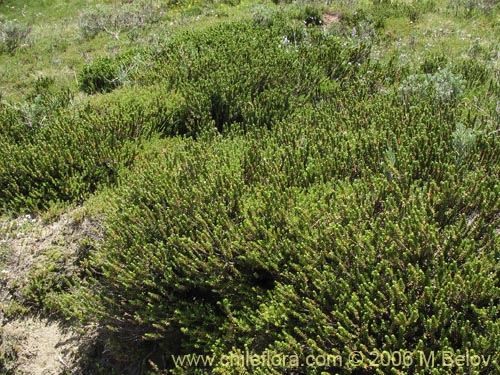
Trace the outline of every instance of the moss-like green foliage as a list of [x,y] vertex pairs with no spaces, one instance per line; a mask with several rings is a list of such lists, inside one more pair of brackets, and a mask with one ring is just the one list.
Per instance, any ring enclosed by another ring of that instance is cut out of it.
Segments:
[[5,210],[40,210],[57,201],[81,202],[100,186],[114,183],[119,170],[130,165],[141,148],[141,143],[156,132],[175,134],[182,117],[183,98],[174,92],[168,92],[163,85],[118,90],[115,94],[96,96],[88,103],[77,109],[66,108],[71,98],[65,90],[53,90],[49,79],[42,79],[36,85],[25,106],[17,108],[7,103],[0,106],[0,117],[3,123],[0,133],[0,144],[5,152],[0,159],[0,181],[2,188],[0,195],[0,206]]
[[[51,200],[82,201],[102,186],[112,187],[101,194],[105,237],[86,249],[71,280],[60,279],[43,269],[36,273],[30,286],[32,301],[76,324],[96,327],[107,358],[90,373],[257,374],[386,374],[417,375],[464,373],[483,375],[499,372],[500,319],[499,307],[500,150],[498,100],[500,93],[490,55],[475,47],[476,61],[465,55],[455,62],[445,52],[429,52],[420,60],[408,65],[400,54],[377,58],[395,37],[382,32],[387,18],[398,18],[398,22],[417,22],[434,7],[433,2],[405,3],[379,0],[370,8],[347,11],[329,26],[322,25],[322,6],[297,5],[289,12],[257,13],[254,18],[179,31],[152,49],[127,51],[89,63],[80,73],[79,82],[86,103],[68,107],[63,104],[73,96],[42,79],[21,107],[1,104],[0,201],[3,209],[43,209]],[[446,351],[457,353],[473,352],[492,359],[480,368],[467,364],[451,368],[423,365],[418,356],[433,356],[438,364]],[[271,366],[221,362],[221,356],[245,353],[297,355],[299,364],[279,363]],[[372,351],[409,352],[415,359],[403,366],[391,363],[345,363],[354,350],[373,360]],[[175,361],[172,355],[214,355],[213,363],[196,366]],[[310,365],[305,358],[321,355],[340,355],[344,363]]]
[[7,154],[0,160],[0,178],[3,188],[1,194],[2,203],[8,207],[22,207],[33,209],[46,206],[52,201],[82,199],[90,192],[94,191],[100,182],[112,182],[117,169],[122,165],[130,163],[138,147],[129,142],[143,132],[116,114],[113,123],[108,117],[105,122],[101,117],[95,114],[67,115],[59,118],[47,126],[31,134],[26,142],[13,144],[3,136],[0,142]]
[[119,169],[131,163],[140,147],[140,139],[151,133],[150,115],[129,104],[128,108],[120,105],[108,107],[102,112],[87,105],[77,112],[61,110],[49,121],[43,124],[26,122],[21,111],[3,106],[1,116],[5,120],[0,135],[0,143],[4,152],[0,161],[0,179],[2,187],[0,197],[3,208],[39,209],[47,206],[52,202],[62,200],[74,201],[83,199],[91,192],[95,191],[99,184],[113,182]]

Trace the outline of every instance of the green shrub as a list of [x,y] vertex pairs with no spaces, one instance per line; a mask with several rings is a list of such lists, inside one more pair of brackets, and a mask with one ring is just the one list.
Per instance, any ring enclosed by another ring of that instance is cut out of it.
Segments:
[[[500,140],[479,133],[471,143],[468,135],[453,126],[461,111],[423,101],[407,109],[390,95],[371,94],[356,82],[351,86],[339,86],[326,103],[309,104],[269,129],[253,128],[241,133],[235,129],[224,137],[212,135],[199,141],[171,139],[152,144],[130,171],[123,174],[107,211],[106,242],[89,253],[88,277],[56,301],[63,314],[86,323],[97,322],[103,329],[101,338],[117,351],[114,355],[121,369],[141,364],[144,356],[178,374],[217,373],[281,374],[294,371],[318,374],[324,371],[345,375],[364,370],[342,367],[314,368],[303,366],[306,355],[338,354],[346,358],[353,349],[368,353],[375,348],[388,351],[407,350],[413,353],[435,351],[439,359],[443,350],[461,351],[470,350],[495,356],[500,339],[496,304],[500,297],[497,266],[500,189],[498,183]],[[198,353],[219,356],[247,350],[260,355],[267,352],[299,355],[302,367],[244,367],[217,363],[206,369],[174,365],[171,355]],[[416,364],[397,371],[403,374],[427,374]],[[495,372],[495,364],[479,369],[479,375]],[[456,165],[458,151],[468,168]],[[385,374],[397,368],[390,365],[379,367]]]
[[492,71],[487,64],[472,58],[467,58],[456,62],[453,70],[464,78],[466,87],[471,89],[476,88],[482,89],[490,80],[494,80]]
[[[285,14],[264,14],[258,18],[179,32],[154,51],[130,52],[90,64],[81,74],[82,90],[94,94],[75,114],[62,106],[42,126],[28,127],[20,110],[1,103],[0,145],[5,152],[0,158],[0,200],[4,209],[44,209],[50,200],[82,201],[103,185],[114,185],[102,195],[105,239],[88,247],[79,260],[85,272],[66,282],[57,268],[38,269],[30,285],[30,300],[79,325],[98,327],[99,344],[107,363],[99,363],[89,373],[262,374],[430,374],[471,373],[480,375],[498,372],[499,310],[500,144],[495,125],[497,84],[487,66],[464,60],[449,68],[445,57],[429,56],[421,66],[422,74],[408,74],[409,68],[398,66],[396,58],[372,62],[369,53],[386,16],[421,16],[425,10],[420,3],[410,9],[386,0],[375,2],[374,13],[346,13],[338,33],[305,25],[299,11],[316,12],[298,7]],[[445,350],[493,355],[493,362],[481,368],[424,368],[415,360],[410,365],[306,366],[304,360],[309,355],[339,354],[345,359],[355,349],[370,358],[372,349],[434,354],[439,362]],[[246,364],[225,364],[217,360],[205,368],[175,364],[171,355],[202,354],[219,356],[244,352],[297,354],[301,364],[253,367]],[[477,92],[491,92],[487,108],[491,130],[482,123],[482,110],[472,99]],[[28,99],[52,108],[39,92]],[[167,137],[151,140],[151,132],[160,132]],[[149,67],[144,74],[136,65]]]
[[[111,183],[115,180],[118,170],[132,163],[140,147],[141,140],[148,137],[154,128],[167,127],[170,120],[168,107],[151,109],[140,108],[138,104],[133,105],[129,102],[127,107],[118,104],[102,110],[88,106],[75,113],[64,111],[58,112],[48,124],[38,129],[33,129],[13,121],[10,133],[1,135],[0,142],[6,152],[0,159],[0,180],[3,188],[0,194],[0,200],[4,209],[9,208],[37,210],[46,207],[55,201],[81,201],[101,185]],[[157,98],[153,98],[151,102],[158,104]]]
[[4,102],[0,103],[0,118],[2,122],[2,126],[0,129],[0,134],[9,138],[13,143],[20,142],[24,138],[36,133],[38,129],[48,124],[58,112],[68,106],[72,98],[70,91],[64,87],[56,87],[54,79],[46,77],[40,77],[34,82],[33,87],[27,94],[23,101],[15,103]]
[[183,121],[183,112],[185,104],[185,99],[178,93],[174,91],[168,91],[167,87],[161,83],[153,86],[128,86],[120,88],[110,93],[92,96],[89,103],[92,111],[97,113],[103,117],[109,116],[114,117],[121,113],[124,119],[144,128],[168,136],[174,136],[179,134]]
[[214,125],[221,132],[235,123],[247,128],[254,126],[268,126],[284,118],[304,104],[322,100],[319,93],[322,82],[326,81],[355,79],[354,74],[367,60],[370,49],[369,44],[358,42],[344,43],[337,37],[324,34],[321,30],[309,28],[302,24],[290,23],[279,27],[263,28],[249,22],[226,24],[213,27],[204,32],[182,34],[166,47],[161,61],[166,79],[172,87],[177,87],[186,100],[183,133],[195,135],[203,128]]
[[29,281],[22,292],[24,306],[28,306],[36,308],[42,311],[48,295],[52,293],[59,293],[64,290],[68,289],[69,285],[68,283],[70,271],[69,262],[67,258],[67,254],[63,254],[60,249],[46,250],[46,258],[41,262],[34,265],[29,274]]
[[1,101],[0,104],[0,122],[3,124],[0,128],[0,136],[6,139],[10,142],[15,143],[23,142],[25,139],[29,138],[32,133],[35,133],[29,127],[25,121],[21,111],[14,106],[6,102]]
[[116,60],[110,57],[104,57],[96,60],[89,64],[85,65],[79,76],[79,84],[81,90],[88,94],[92,94],[100,92],[108,92],[118,87],[120,84],[118,75],[120,67]]
[[3,125],[0,129],[0,143],[6,152],[0,158],[0,181],[4,187],[0,193],[1,209],[22,209],[37,210],[45,208],[53,201],[81,201],[100,186],[114,183],[118,170],[131,164],[141,147],[141,143],[155,133],[177,135],[183,119],[184,99],[177,93],[167,90],[164,85],[120,88],[109,94],[94,95],[87,104],[71,110],[65,107],[68,103],[67,90],[54,90],[50,79],[40,79],[36,84],[33,92],[28,95],[26,104],[19,109],[6,103],[0,105],[0,117]]
[[421,65],[421,69],[424,74],[434,74],[441,70],[446,68],[449,61],[447,57],[443,54],[434,54],[426,57]]
[[28,127],[39,128],[48,124],[55,115],[61,110],[69,106],[73,98],[72,94],[68,88],[56,85],[55,80],[49,77],[38,77],[33,85],[33,88],[26,96],[24,104],[19,109],[24,117],[24,121]]
[[85,65],[80,73],[78,78],[80,90],[88,94],[103,93],[109,92],[123,85],[130,85],[135,84],[150,85],[158,83],[157,77],[149,78],[153,73],[148,72],[153,64],[152,61],[156,58],[152,52],[146,49],[131,49],[119,53],[112,57],[108,56],[99,58]]

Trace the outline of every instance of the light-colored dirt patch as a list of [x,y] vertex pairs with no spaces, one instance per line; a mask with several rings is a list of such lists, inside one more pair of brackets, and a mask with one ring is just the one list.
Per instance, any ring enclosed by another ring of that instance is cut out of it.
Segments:
[[88,218],[83,209],[79,208],[63,214],[55,221],[48,224],[29,216],[25,216],[0,223],[0,248],[1,252],[0,267],[0,361],[4,361],[4,366],[17,375],[48,375],[77,374],[76,359],[80,353],[83,340],[80,334],[67,330],[63,330],[57,322],[26,316],[17,317],[12,311],[19,307],[25,298],[24,294],[32,276],[55,261],[62,273],[69,274],[75,269],[81,240],[85,238],[100,237],[99,225]]
[[342,17],[342,12],[338,11],[330,11],[324,14],[322,19],[325,26],[327,26],[331,24],[340,22],[340,21]]
[[78,336],[70,332],[63,332],[57,324],[42,320],[30,318],[24,320],[14,320],[8,323],[3,327],[2,334],[2,345],[7,350],[13,346],[15,347],[16,357],[15,373],[21,375],[58,375],[72,370],[73,356],[75,350],[78,346]]
[[4,227],[8,227],[0,240],[3,247],[8,249],[8,255],[6,260],[0,264],[0,283],[2,287],[0,293],[0,325],[2,321],[2,315],[1,304],[13,298],[18,300],[22,299],[22,293],[28,282],[31,272],[45,264],[57,254],[57,261],[68,274],[74,269],[74,264],[82,238],[95,238],[101,235],[97,224],[89,219],[84,213],[83,208],[77,208],[61,215],[59,219],[49,224],[45,224],[29,215],[15,219],[8,224],[4,223]]

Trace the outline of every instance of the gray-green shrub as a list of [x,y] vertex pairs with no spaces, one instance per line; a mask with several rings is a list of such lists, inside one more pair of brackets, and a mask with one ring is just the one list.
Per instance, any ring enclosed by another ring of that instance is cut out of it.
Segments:
[[6,52],[12,54],[14,53],[16,49],[27,42],[27,38],[31,30],[31,28],[21,23],[16,20],[7,20],[0,16],[0,52]]

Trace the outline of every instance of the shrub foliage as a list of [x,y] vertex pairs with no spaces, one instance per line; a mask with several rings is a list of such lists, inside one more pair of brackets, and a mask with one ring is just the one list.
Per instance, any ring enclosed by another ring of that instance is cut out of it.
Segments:
[[[51,310],[76,323],[96,325],[111,358],[107,366],[123,373],[144,372],[186,374],[448,374],[452,373],[490,374],[498,371],[500,279],[498,264],[500,249],[500,140],[493,110],[472,106],[473,92],[497,93],[491,70],[465,60],[457,67],[447,66],[444,56],[430,56],[417,71],[396,65],[395,59],[373,60],[371,51],[385,12],[408,15],[414,21],[424,8],[390,7],[388,1],[376,1],[377,16],[347,13],[337,28],[275,14],[268,17],[181,32],[157,50],[105,58],[86,66],[80,74],[81,90],[94,96],[74,112],[61,105],[49,120],[26,123],[21,110],[2,104],[0,146],[8,152],[0,159],[1,202],[4,208],[42,208],[50,200],[81,200],[102,185],[115,185],[104,194],[105,235],[80,262],[84,272],[67,281],[69,287],[38,298]],[[370,358],[374,349],[435,355],[439,362],[446,351],[492,355],[492,361],[479,368],[469,364],[452,368],[422,366],[418,360],[404,366],[380,364],[305,366],[306,356],[339,355],[345,359],[355,350]],[[254,366],[217,361],[203,368],[173,363],[172,355],[197,354],[220,356],[246,352],[298,355],[299,365]],[[132,70],[127,87],[114,84],[121,68],[134,58],[147,63],[148,71]],[[42,114],[50,100],[39,101]]]
[[[305,367],[303,359],[310,355],[338,354],[345,358],[355,349],[368,356],[371,349],[442,355],[447,350],[464,353],[467,349],[495,357],[500,338],[498,323],[498,252],[500,139],[491,133],[475,130],[460,105],[466,87],[461,77],[447,70],[408,77],[381,94],[379,69],[390,73],[394,66],[369,62],[365,46],[355,39],[342,43],[337,37],[303,28],[299,34],[277,35],[272,27],[252,33],[247,25],[225,25],[200,33],[190,34],[172,42],[165,51],[167,83],[182,95],[180,130],[198,139],[174,139],[148,146],[149,152],[118,180],[122,181],[110,199],[106,240],[96,246],[89,259],[90,277],[76,282],[71,293],[57,298],[63,313],[85,322],[98,320],[106,340],[123,352],[124,343],[138,347],[137,362],[146,357],[160,366],[173,369],[172,354],[205,354],[219,356],[239,352],[298,354],[302,360],[300,368],[230,365],[216,361],[207,371],[218,374],[255,373],[376,373],[365,363],[358,368],[334,367]],[[404,368],[380,365],[378,372],[396,370],[403,374],[428,374],[416,361]],[[195,367],[179,366],[172,373],[181,374],[201,373]],[[497,370],[494,363],[477,370],[481,375]]]

